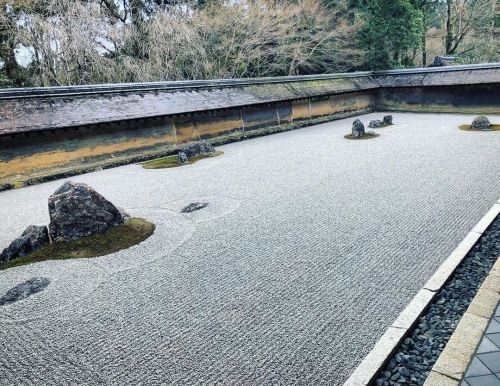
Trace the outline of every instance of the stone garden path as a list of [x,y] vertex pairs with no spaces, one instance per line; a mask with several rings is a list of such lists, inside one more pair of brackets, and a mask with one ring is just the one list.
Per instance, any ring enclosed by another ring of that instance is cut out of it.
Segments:
[[[107,385],[142,384],[203,385],[341,385],[395,318],[474,225],[500,197],[500,134],[459,131],[457,125],[472,121],[472,115],[394,114],[394,126],[378,130],[380,138],[352,142],[342,137],[349,132],[353,118],[223,146],[224,155],[175,169],[147,170],[136,164],[74,177],[74,181],[86,182],[117,205],[158,225],[154,235],[140,245],[100,258],[46,262],[0,271],[0,294],[31,277],[47,277],[52,281],[45,290],[22,301],[0,307],[0,385]],[[4,248],[30,224],[48,224],[47,199],[63,180],[0,193],[0,248]],[[207,207],[191,213],[179,213],[191,202],[209,202]],[[384,116],[379,112],[358,117],[364,122]]]

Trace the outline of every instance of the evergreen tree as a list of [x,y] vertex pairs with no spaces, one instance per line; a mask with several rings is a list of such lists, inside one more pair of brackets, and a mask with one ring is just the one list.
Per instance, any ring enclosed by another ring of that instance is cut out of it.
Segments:
[[408,54],[419,47],[421,43],[421,37],[424,30],[422,12],[416,8],[409,0],[369,0],[364,4],[362,15],[365,19],[365,23],[360,32],[360,44],[366,52],[366,69],[377,70],[408,66],[412,65],[412,60]]

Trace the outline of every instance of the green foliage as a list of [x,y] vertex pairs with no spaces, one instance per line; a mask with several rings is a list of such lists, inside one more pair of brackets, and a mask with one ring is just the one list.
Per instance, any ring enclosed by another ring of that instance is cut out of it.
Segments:
[[369,0],[363,10],[363,15],[365,22],[359,37],[361,46],[366,50],[366,58],[365,69],[378,70],[398,67],[410,65],[405,54],[410,50],[417,49],[420,44],[421,36],[423,32],[423,21],[422,12],[414,7],[409,0]]
[[0,88],[13,87],[13,82],[11,79],[7,78],[7,76],[1,72],[0,73]]

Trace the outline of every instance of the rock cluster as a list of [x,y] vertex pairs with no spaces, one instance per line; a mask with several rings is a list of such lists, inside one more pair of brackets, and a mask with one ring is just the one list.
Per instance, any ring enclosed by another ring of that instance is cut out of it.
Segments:
[[50,239],[53,242],[77,240],[83,237],[105,232],[111,228],[123,223],[129,216],[106,199],[86,184],[67,181],[49,197],[48,203],[50,222],[49,227],[31,225],[0,254],[0,264],[13,259],[24,256],[37,250],[48,244]]
[[500,218],[497,218],[465,258],[445,287],[439,291],[431,305],[415,326],[408,337],[404,340],[376,381],[374,385],[394,385],[398,384],[423,385],[433,365],[441,353],[484,279],[488,274],[500,253]]
[[49,238],[48,231],[46,226],[41,226],[29,225],[21,236],[14,240],[8,247],[4,249],[0,255],[0,263],[6,262],[18,257],[21,257],[36,251],[49,243]]
[[213,146],[208,143],[204,142],[198,142],[182,149],[177,155],[176,161],[178,165],[181,165],[188,162],[188,160],[202,154],[207,154],[216,152]]
[[362,122],[358,119],[357,119],[353,122],[352,129],[352,137],[355,138],[359,138],[364,136],[365,134],[365,128]]
[[83,237],[105,232],[112,227],[122,224],[124,222],[124,218],[120,210],[89,186],[82,183],[74,183],[70,181],[66,182],[50,196],[48,205],[50,220],[49,229],[50,235],[53,241],[72,241]]
[[385,127],[391,125],[392,125],[392,115],[388,115],[383,117],[383,120],[371,120],[369,123],[368,127],[373,128],[378,128]]
[[472,129],[486,130],[490,129],[491,125],[491,123],[487,117],[483,116],[479,116],[475,117],[471,125]]

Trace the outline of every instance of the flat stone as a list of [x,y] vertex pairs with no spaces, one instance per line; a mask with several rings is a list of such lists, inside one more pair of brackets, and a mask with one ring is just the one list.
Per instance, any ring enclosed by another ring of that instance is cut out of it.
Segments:
[[488,322],[485,318],[466,312],[460,321],[454,333],[449,340],[445,348],[434,365],[433,370],[450,377],[460,380],[465,372],[472,356],[480,340]]
[[465,379],[469,386],[500,386],[500,379],[494,375],[486,375],[484,376],[470,377]]
[[480,233],[484,233],[484,232],[498,215],[500,212],[500,204],[496,202],[490,209],[473,228],[472,231]]
[[477,355],[480,360],[494,373],[499,373],[500,371],[500,349],[499,351],[488,353],[479,354]]
[[423,312],[435,295],[435,292],[425,289],[421,289],[408,305],[400,314],[397,319],[393,322],[392,326],[399,328],[409,329]]
[[497,333],[493,334],[487,334],[487,338],[497,346],[500,347],[500,333]]
[[486,289],[490,291],[495,292],[500,295],[500,271],[492,270],[491,270],[489,274],[483,282],[481,288]]
[[197,202],[195,203],[191,203],[185,207],[180,211],[183,213],[190,213],[204,208],[208,206],[210,204],[206,202],[200,202],[202,203]]
[[387,358],[395,349],[403,337],[406,331],[404,329],[389,327],[373,348],[363,360],[350,377],[344,384],[344,386],[358,386],[367,385],[375,376],[385,362]]
[[467,371],[465,375],[465,377],[479,376],[492,374],[492,373],[476,356],[471,362]]
[[442,287],[456,268],[482,235],[476,232],[469,232],[466,236],[453,252],[448,257],[426,283],[423,288],[433,291],[437,291],[442,288]]
[[32,295],[42,291],[50,284],[50,280],[46,278],[42,277],[34,277],[16,286],[11,289],[4,295],[0,299],[0,306],[8,305],[13,303],[27,298]]
[[424,384],[424,386],[457,386],[459,385],[459,381],[450,378],[434,371],[432,371],[427,378]]
[[492,319],[486,331],[487,334],[498,333],[500,333],[500,323],[498,322],[494,319]]
[[487,319],[491,318],[493,315],[497,306],[500,296],[497,292],[481,287],[477,293],[474,299],[467,310],[467,313],[469,313],[477,315]]
[[[484,336],[482,341],[477,350],[477,353],[485,353],[500,350],[500,348],[493,343],[487,336]],[[500,333],[499,336],[500,338]]]

